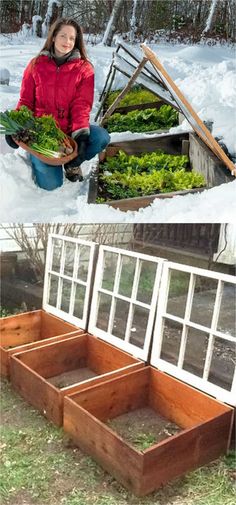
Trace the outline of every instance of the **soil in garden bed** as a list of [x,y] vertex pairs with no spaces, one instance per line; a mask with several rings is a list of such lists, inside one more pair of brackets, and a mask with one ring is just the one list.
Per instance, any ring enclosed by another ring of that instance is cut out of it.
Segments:
[[51,384],[58,388],[64,388],[83,381],[97,376],[98,374],[93,371],[87,367],[82,367],[84,368],[80,368],[66,372],[63,373],[59,375],[48,378],[47,381]]
[[126,441],[132,445],[137,449],[142,451],[161,441],[170,437],[178,433],[181,429],[180,427],[162,416],[149,407],[144,407],[124,414],[107,421],[107,425]]

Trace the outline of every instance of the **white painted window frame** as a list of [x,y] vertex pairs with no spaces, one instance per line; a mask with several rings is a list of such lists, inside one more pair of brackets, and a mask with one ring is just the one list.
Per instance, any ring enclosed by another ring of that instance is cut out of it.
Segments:
[[[236,406],[236,369],[233,376],[231,391],[229,391],[208,381],[210,367],[212,356],[215,337],[220,337],[223,341],[236,343],[236,339],[232,336],[217,330],[217,326],[220,310],[220,306],[223,290],[223,282],[228,282],[232,284],[236,284],[236,278],[230,275],[211,271],[186,265],[179,264],[172,262],[165,262],[163,265],[162,276],[159,294],[159,301],[157,305],[157,309],[151,357],[151,364],[155,367],[174,376],[183,381],[215,397],[219,400],[232,405]],[[195,280],[197,275],[218,280],[211,326],[207,327],[190,321],[190,317],[193,299]],[[204,370],[202,378],[190,372],[183,370],[184,356],[187,338],[187,329],[189,327],[209,333],[208,346],[206,354]],[[167,312],[167,307],[171,270],[190,273],[190,279],[188,293],[185,308],[185,315],[181,318]],[[183,325],[178,361],[177,365],[173,365],[160,357],[162,348],[164,324],[165,319],[175,321]]]
[[[162,270],[164,259],[136,252],[126,250],[109,246],[100,246],[99,250],[97,266],[94,285],[91,309],[89,323],[89,332],[102,339],[138,358],[147,361],[148,357],[153,329],[157,300],[158,296]],[[147,261],[156,264],[156,273],[153,288],[152,298],[150,304],[135,300],[137,292],[142,261]],[[146,334],[143,349],[129,342],[131,334],[131,327],[133,311],[136,306],[149,310],[149,314]],[[118,289],[121,272],[121,257],[129,257],[136,258],[136,264],[132,292],[130,297],[118,294]],[[124,340],[116,336],[111,333],[115,314],[115,299],[123,300],[130,304]],[[104,255],[107,251],[118,255],[114,284],[112,291],[101,287],[103,276]],[[96,326],[98,311],[100,294],[107,294],[112,297],[111,307],[109,316],[108,331],[104,331]]]
[[[43,305],[43,309],[47,312],[52,314],[83,329],[87,328],[90,307],[91,293],[94,270],[94,261],[95,255],[98,245],[94,242],[85,240],[78,238],[65,236],[57,234],[50,234],[48,238],[47,250],[44,280]],[[79,246],[81,245],[90,248],[87,281],[79,280],[76,276],[76,272],[78,271],[79,259]],[[71,277],[62,273],[64,271],[65,255],[65,245],[68,243],[75,243],[75,252],[73,269],[73,273]],[[75,301],[76,285],[81,285],[85,287],[85,296],[83,310],[83,317],[80,318],[73,315],[74,305]],[[61,303],[62,289],[62,282],[64,279],[71,282],[71,287],[69,311],[67,312],[59,308]],[[52,268],[54,240],[58,240],[62,242],[62,250],[60,266],[60,271],[54,271]],[[55,307],[48,302],[50,294],[50,281],[51,275],[58,278],[57,302]]]

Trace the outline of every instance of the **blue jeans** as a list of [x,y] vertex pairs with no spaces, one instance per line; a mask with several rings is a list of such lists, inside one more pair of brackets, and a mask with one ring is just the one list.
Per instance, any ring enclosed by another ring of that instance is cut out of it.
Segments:
[[[33,178],[35,182],[39,187],[44,189],[50,191],[62,186],[63,182],[63,166],[54,166],[43,163],[42,161],[33,155],[30,155],[31,162],[32,166],[32,172]],[[74,160],[78,160],[78,164],[81,164],[83,161],[92,159],[95,155],[102,151],[108,144],[110,140],[110,137],[107,131],[103,128],[99,126],[95,125],[90,125],[90,133],[86,149],[83,158],[79,156]]]

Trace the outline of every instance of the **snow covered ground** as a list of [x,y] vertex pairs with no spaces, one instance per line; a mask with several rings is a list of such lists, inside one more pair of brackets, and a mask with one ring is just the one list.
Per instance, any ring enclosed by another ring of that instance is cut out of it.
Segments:
[[[95,161],[85,162],[82,167],[85,177],[83,183],[70,183],[66,179],[62,187],[50,193],[37,187],[32,181],[30,168],[26,152],[21,149],[14,151],[8,147],[3,138],[1,138],[0,174],[1,194],[1,222],[34,222],[47,221],[91,223],[130,222],[232,222],[236,214],[236,180],[197,194],[176,197],[172,199],[160,200],[156,199],[151,206],[136,212],[121,212],[106,205],[86,204],[89,174]],[[149,46],[154,50],[164,66],[203,120],[214,120],[213,135],[222,137],[230,152],[236,154],[236,112],[235,107],[236,99],[235,56],[234,48],[226,47],[193,46],[160,44]],[[0,86],[1,111],[14,108],[18,100],[22,75],[27,62],[38,53],[43,44],[41,39],[15,37],[11,39],[1,36],[1,67],[9,70],[11,75],[10,86]],[[109,69],[114,48],[105,47],[101,45],[88,47],[90,57],[95,67],[96,83],[95,100],[91,119],[93,120],[98,107],[98,98],[103,86]],[[112,140],[134,138],[134,134],[128,133],[112,134]],[[181,126],[170,131],[191,130],[189,124],[185,120]],[[116,82],[117,86],[128,82],[120,75]]]

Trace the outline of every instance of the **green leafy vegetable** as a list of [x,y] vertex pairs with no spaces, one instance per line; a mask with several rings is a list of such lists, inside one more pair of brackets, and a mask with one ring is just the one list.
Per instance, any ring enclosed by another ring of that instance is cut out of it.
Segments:
[[58,128],[55,120],[52,115],[44,115],[40,117],[34,117],[32,111],[25,106],[21,106],[19,110],[13,110],[0,113],[0,134],[11,135],[17,140],[21,141],[37,152],[49,157],[61,157],[74,151],[68,142],[66,135]]
[[137,110],[131,111],[124,115],[119,113],[115,113],[107,119],[107,128],[109,132],[122,132],[126,131],[137,132],[141,132],[157,130],[162,129],[167,129],[178,124],[178,112],[169,105],[163,105],[159,110],[153,109]]
[[[159,101],[158,97],[151,92],[138,86],[134,86],[125,96],[120,102],[118,106],[119,107],[129,106],[132,105],[142,104]],[[120,93],[122,91],[120,88],[119,90],[111,91],[108,96],[105,103],[105,108],[109,108],[109,107],[114,101]]]
[[187,156],[175,155],[168,155],[161,151],[150,153],[146,153],[140,156],[129,156],[121,151],[116,156],[108,158],[106,162],[101,167],[101,172],[99,176],[99,187],[98,202],[101,198],[112,199],[117,199],[137,197],[147,195],[170,192],[204,186],[205,182],[203,175],[194,171],[189,171],[189,161]]

